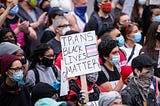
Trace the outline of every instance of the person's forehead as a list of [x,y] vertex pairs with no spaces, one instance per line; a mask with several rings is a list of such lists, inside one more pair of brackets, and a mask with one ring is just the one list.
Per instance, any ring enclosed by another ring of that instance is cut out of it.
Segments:
[[153,9],[152,11],[154,15],[160,15],[160,8],[155,8],[157,9]]
[[50,49],[46,51],[45,54],[53,54],[53,52],[54,54],[53,49]]
[[18,66],[22,66],[21,62],[19,61],[21,60],[16,60],[12,62],[11,66],[15,66],[14,67]]
[[131,18],[127,15],[124,15],[120,17],[120,20],[129,20]]
[[65,19],[61,19],[63,20],[59,22],[61,23],[59,23],[60,25],[69,24],[69,22]]
[[112,49],[111,54],[114,53],[112,54],[117,53],[118,53],[119,49],[117,45],[116,47]]

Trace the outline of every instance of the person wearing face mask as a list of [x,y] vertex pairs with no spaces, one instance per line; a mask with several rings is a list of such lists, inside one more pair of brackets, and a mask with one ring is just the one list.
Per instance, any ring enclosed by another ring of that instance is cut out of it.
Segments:
[[138,25],[136,23],[132,23],[132,24],[122,26],[121,31],[122,35],[123,35],[125,40],[125,44],[121,47],[119,48],[122,49],[126,54],[126,56],[127,60],[126,65],[131,66],[131,63],[133,59],[134,58],[139,55],[140,49],[141,51],[142,46],[139,44],[137,43],[141,40],[142,36],[142,35],[138,28]]
[[41,39],[41,43],[45,43],[49,41],[50,40],[55,37],[56,33],[55,35],[55,30],[53,24],[54,18],[57,16],[63,16],[64,15],[64,11],[62,10],[58,7],[54,7],[50,8],[50,10],[48,12],[48,27],[45,29],[44,30],[41,35],[42,36]]
[[89,20],[85,27],[84,31],[90,31],[95,30],[96,36],[97,34],[97,39],[98,39],[104,34],[106,30],[112,26],[113,26],[114,18],[112,14],[111,13],[112,8],[111,1],[112,0],[95,0],[94,7],[94,11],[91,15]]
[[120,56],[118,51],[119,51],[118,45],[116,41],[111,39],[103,39],[99,45],[98,44],[98,49],[99,55],[102,60],[101,69],[103,71],[99,71],[98,74],[99,77],[98,78],[96,84],[105,91],[109,91],[113,90],[113,89],[117,91],[121,89],[121,87],[117,85],[121,84],[121,79],[119,71],[117,68],[117,66],[120,60]]
[[[14,33],[15,37],[16,39],[17,37],[17,42],[23,49],[25,52],[25,45],[24,34],[26,34],[28,39],[33,40],[37,39],[36,38],[36,34],[34,30],[32,30],[34,29],[28,26],[29,24],[29,22],[27,21],[23,21],[23,23],[21,19],[19,19],[19,18],[17,14],[18,14],[19,8],[18,4],[15,1],[14,3],[11,1],[6,1],[5,4],[8,9],[10,6],[14,4],[14,5],[6,15],[6,17],[4,17],[3,27],[2,30],[5,31],[6,31],[7,28],[10,28],[15,34]],[[6,10],[7,12],[7,9]],[[5,14],[5,11],[4,12]]]
[[32,106],[31,103],[30,95],[28,90],[26,86],[24,85],[20,85],[17,83],[23,79],[23,67],[19,58],[16,56],[8,54],[5,54],[0,56],[0,67],[1,73],[4,78],[4,80],[0,87],[0,105],[3,106]]
[[[43,12],[40,8],[37,7],[37,0],[20,0],[18,3],[19,10],[17,16],[18,14],[18,16],[21,21],[25,21],[29,22],[25,25],[28,27],[29,27],[33,28],[33,31],[35,31],[37,36],[36,35],[36,39],[34,41],[30,39],[26,36],[23,37],[25,37],[26,49],[27,58],[28,58],[36,47],[36,46],[40,44],[41,34],[41,33],[44,29],[47,18],[46,19],[47,12]],[[23,27],[21,28],[24,30],[26,30]],[[25,35],[27,35],[26,33]]]
[[143,32],[145,36],[146,35],[149,28],[152,23],[152,22],[159,21],[160,19],[159,17],[160,13],[160,7],[159,6],[155,4],[156,5],[151,5],[149,1],[150,0],[139,0],[139,3],[143,4],[144,7],[142,15],[143,28]]
[[30,60],[29,71],[27,73],[26,78],[26,82],[25,80],[26,85],[30,88],[30,92],[34,86],[39,82],[42,82],[47,83],[52,86],[55,83],[53,82],[57,82],[58,76],[59,74],[57,69],[56,71],[56,67],[53,65],[54,57],[54,53],[53,49],[47,44],[43,43],[41,44],[37,47],[38,48],[34,50],[33,55],[30,57],[29,62]]
[[126,55],[124,51],[119,48],[122,47],[124,45],[125,41],[123,36],[120,31],[116,28],[114,27],[109,28],[111,29],[106,30],[106,32],[102,35],[101,39],[111,39],[116,40],[118,44],[120,57],[120,61],[118,65],[120,68],[121,68],[126,65],[126,61],[127,63],[126,59]]
[[56,36],[47,42],[53,49],[57,58],[58,55],[61,51],[61,46],[60,37],[65,35],[66,32],[71,30],[70,25],[68,21],[65,16],[56,16],[53,22],[53,26],[55,30]]
[[[75,106],[81,106],[83,103],[82,99],[81,101],[82,97],[82,92],[83,92],[81,88],[81,81],[79,76],[74,82],[70,83],[70,90],[67,96],[67,101],[69,101],[75,104],[77,105]],[[87,82],[88,94],[89,98],[89,102],[93,101],[97,101],[99,98],[100,90],[96,87],[95,82],[96,82],[98,77],[98,73],[90,73],[86,75]]]
[[20,47],[16,45],[9,42],[3,42],[1,43],[0,44],[0,48],[1,52],[0,50],[0,55],[7,54],[5,53],[11,54],[16,56],[20,59],[24,69],[23,70],[24,78],[20,81],[17,83],[24,84],[24,80],[26,75],[27,69],[27,61],[24,56],[23,51]]
[[87,8],[88,0],[72,0],[73,2],[74,7],[74,11],[70,13],[67,15],[66,16],[68,20],[71,25],[71,29],[79,32],[83,32],[84,30],[84,28],[86,24],[88,21]]
[[[158,77],[159,80],[160,76],[160,72],[159,74],[160,68],[160,58],[159,60],[160,52],[160,22],[153,22],[149,28],[149,29],[146,36],[146,40],[143,47],[140,52],[140,54],[145,54],[149,55],[152,59],[156,60],[157,64],[156,68],[155,66],[154,69],[154,74],[157,78]],[[160,83],[158,86],[158,87],[160,91]]]
[[125,88],[121,91],[122,101],[123,104],[133,106],[156,106],[156,102],[155,91],[151,88],[150,88],[152,81],[152,80],[154,73],[154,66],[156,66],[156,61],[155,61],[150,57],[147,55],[142,54],[134,58],[132,62],[132,67],[134,76],[131,80],[129,84],[128,84],[126,88]]

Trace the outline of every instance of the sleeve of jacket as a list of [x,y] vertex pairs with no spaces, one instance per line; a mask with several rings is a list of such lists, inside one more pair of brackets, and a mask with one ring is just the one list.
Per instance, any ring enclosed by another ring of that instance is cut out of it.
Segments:
[[35,75],[33,71],[34,70],[29,70],[27,73],[25,82],[26,86],[30,89],[35,85]]
[[121,94],[120,92],[122,99],[122,103],[128,106],[134,106],[132,99],[132,97],[130,93],[125,89],[123,90],[122,90]]

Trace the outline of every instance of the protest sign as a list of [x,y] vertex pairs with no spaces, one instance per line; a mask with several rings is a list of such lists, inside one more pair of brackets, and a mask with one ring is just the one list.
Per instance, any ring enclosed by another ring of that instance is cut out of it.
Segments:
[[83,106],[99,106],[98,101],[93,101],[89,102]]
[[66,73],[67,71],[67,76],[68,78],[71,77],[83,75],[90,73],[96,72],[101,70],[98,58],[99,59],[96,42],[96,36],[94,31],[90,31],[88,32],[87,32],[75,34],[65,36],[61,36],[62,53],[63,57],[64,65],[62,65],[62,66]]
[[122,11],[123,12],[129,15],[130,18],[131,16],[131,15],[135,1],[136,0],[125,0]]
[[[65,70],[63,68],[65,67],[62,67],[61,72],[61,83],[60,92],[60,96],[63,96],[68,94],[69,88],[69,83],[67,79],[67,74]],[[64,65],[64,61],[62,59],[61,61],[61,65],[63,66]]]
[[160,0],[150,0],[150,5],[160,5]]

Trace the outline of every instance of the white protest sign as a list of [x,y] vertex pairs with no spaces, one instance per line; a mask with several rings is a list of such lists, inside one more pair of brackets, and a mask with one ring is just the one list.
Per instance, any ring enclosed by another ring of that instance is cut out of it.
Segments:
[[160,0],[150,0],[150,4],[153,5],[160,5]]
[[93,101],[89,102],[83,106],[99,106],[98,101]]
[[[62,69],[65,67],[62,67],[61,72],[61,81],[60,92],[60,96],[63,96],[68,94],[69,88],[69,83],[67,79],[67,74],[65,70],[66,69]],[[64,61],[62,59],[61,61],[61,65],[63,66],[64,65]]]
[[96,36],[94,31],[88,31],[90,32],[79,33],[65,36],[61,36],[62,53],[64,62],[64,65],[61,66],[64,67],[65,72],[67,72],[67,76],[70,77],[78,76],[90,73],[96,72],[101,70],[98,58],[99,58],[96,43]]
[[131,16],[131,15],[135,1],[136,0],[125,0],[122,11],[123,12],[129,15],[130,18]]

